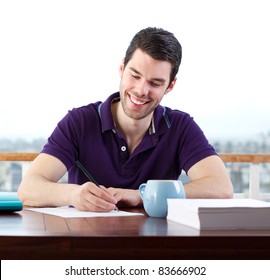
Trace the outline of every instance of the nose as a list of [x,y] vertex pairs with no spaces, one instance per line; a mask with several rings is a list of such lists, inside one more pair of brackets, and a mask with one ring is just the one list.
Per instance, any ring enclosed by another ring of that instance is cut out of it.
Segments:
[[140,79],[142,80],[138,81],[138,83],[136,89],[138,95],[142,97],[145,96],[147,96],[149,91],[149,87],[147,81]]

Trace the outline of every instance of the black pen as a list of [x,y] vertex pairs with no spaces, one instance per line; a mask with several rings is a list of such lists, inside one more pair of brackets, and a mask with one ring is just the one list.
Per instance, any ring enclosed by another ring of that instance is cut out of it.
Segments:
[[[84,166],[83,166],[79,160],[77,160],[76,163],[77,165],[80,169],[86,176],[90,181],[91,182],[95,184],[96,186],[100,188],[99,184],[96,181]],[[115,205],[115,209],[113,210],[119,211],[119,210]]]

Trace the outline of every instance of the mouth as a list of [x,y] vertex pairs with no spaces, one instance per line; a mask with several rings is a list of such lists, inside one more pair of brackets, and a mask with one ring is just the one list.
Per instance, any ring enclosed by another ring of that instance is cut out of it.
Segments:
[[138,99],[133,96],[132,97],[129,93],[128,95],[130,100],[133,104],[140,106],[145,104],[149,102],[150,101],[143,101]]

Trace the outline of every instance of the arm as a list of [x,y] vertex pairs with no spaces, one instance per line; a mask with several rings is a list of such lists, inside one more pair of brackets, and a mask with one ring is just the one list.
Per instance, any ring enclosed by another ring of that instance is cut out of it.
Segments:
[[119,188],[115,188],[111,187],[106,190],[110,193],[110,194],[116,198],[117,202],[117,206],[122,207],[139,207],[143,205],[142,200],[141,198],[138,190],[125,189]]
[[65,165],[61,161],[54,157],[46,154],[40,154],[33,162],[31,166],[25,175],[18,189],[18,195],[24,205],[38,207],[58,206],[71,205],[80,210],[91,211],[109,211],[114,209],[117,202],[118,201],[103,188],[98,188],[92,183],[88,182],[82,185],[82,186],[74,184],[64,184],[58,183],[59,179],[67,172]]
[[228,175],[224,164],[221,159],[217,156],[210,156],[195,164],[189,169],[187,174],[191,181],[185,185],[186,198],[232,198],[233,194],[233,188],[232,184]]
[[[217,156],[210,156],[200,161],[191,167],[188,172],[188,175],[191,181],[184,186],[187,198],[232,198],[233,194],[233,187],[232,185],[224,164],[221,159]],[[115,188],[108,188],[108,192],[109,192],[116,198],[118,202],[122,203],[125,205],[133,207],[142,205],[142,201],[139,194],[138,190],[131,190]]]

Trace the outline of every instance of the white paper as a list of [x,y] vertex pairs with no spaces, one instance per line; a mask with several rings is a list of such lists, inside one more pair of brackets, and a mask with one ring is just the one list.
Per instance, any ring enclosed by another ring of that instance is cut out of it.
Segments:
[[53,215],[65,218],[71,218],[92,217],[113,217],[132,216],[138,216],[143,215],[142,213],[138,213],[123,211],[119,211],[115,210],[108,212],[96,212],[80,211],[75,208],[66,206],[64,207],[43,208],[26,208],[23,210],[27,210],[46,214]]
[[269,202],[252,199],[168,199],[168,202],[171,207],[173,207],[170,205],[174,205],[178,207],[182,207],[186,209],[197,211],[206,211],[208,210],[212,212],[215,211],[225,211],[225,210],[229,211],[233,210],[234,211],[243,209],[246,211],[250,209],[252,211],[256,210],[256,208],[260,209],[262,208],[266,208],[266,210],[269,210],[270,206]]

